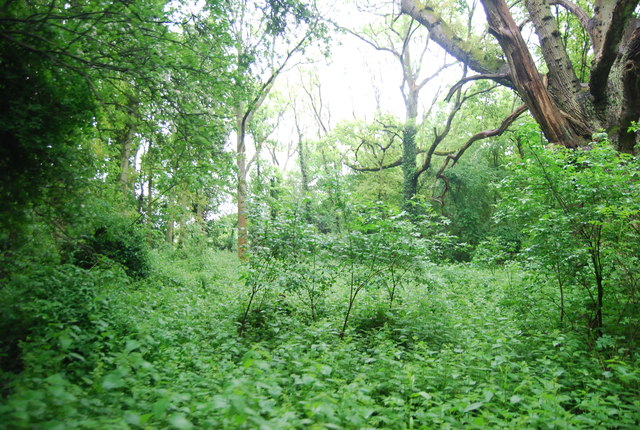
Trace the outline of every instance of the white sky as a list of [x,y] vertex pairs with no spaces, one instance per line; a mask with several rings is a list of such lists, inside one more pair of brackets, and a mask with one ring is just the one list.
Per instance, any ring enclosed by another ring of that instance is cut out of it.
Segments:
[[[291,69],[279,77],[273,92],[283,94],[298,93],[302,101],[308,103],[308,99],[300,85],[301,80],[309,80],[308,75],[311,70],[317,75],[324,102],[331,112],[331,125],[334,127],[342,121],[372,121],[376,113],[378,97],[382,113],[395,115],[401,121],[405,116],[405,109],[400,86],[402,82],[402,72],[399,62],[391,53],[379,51],[351,34],[332,33],[331,43],[331,56],[327,59],[318,54],[314,63]],[[340,25],[348,25],[354,30],[364,28],[375,16],[357,10],[353,3],[344,1],[336,2],[340,7],[332,7],[328,15]],[[429,106],[440,86],[446,91],[446,85],[456,82],[459,77],[459,69],[453,66],[439,78],[434,80],[424,87],[420,94],[420,100],[423,106]],[[421,77],[432,75],[444,62],[444,52],[432,40],[429,49],[434,53],[426,56]],[[291,146],[292,139],[297,139],[292,117],[288,114],[282,122],[276,136],[283,147]],[[304,112],[304,108],[298,111],[305,116],[306,134],[307,138],[314,139],[317,133],[317,126],[310,112]],[[295,162],[283,160],[280,165],[295,168]],[[281,157],[286,158],[284,152]]]

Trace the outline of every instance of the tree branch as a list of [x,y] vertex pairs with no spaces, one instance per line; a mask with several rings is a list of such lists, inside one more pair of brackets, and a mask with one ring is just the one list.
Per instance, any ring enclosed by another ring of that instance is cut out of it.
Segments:
[[305,34],[291,50],[289,50],[279,66],[273,71],[269,77],[260,87],[253,100],[248,105],[242,117],[242,121],[241,125],[244,130],[249,122],[250,122],[252,117],[264,101],[269,93],[274,84],[276,79],[284,69],[291,58],[303,45],[310,37],[312,32],[310,29]]
[[427,3],[423,5],[416,0],[401,0],[401,12],[410,16],[429,29],[431,38],[454,57],[460,61],[466,64],[473,70],[482,74],[495,74],[507,70],[507,64],[502,60],[497,57],[487,60],[481,51],[472,49],[466,41],[462,40],[435,11],[433,7]]
[[592,32],[593,30],[590,24],[590,19],[584,10],[570,0],[549,0],[549,5],[552,6],[556,5],[561,6],[575,16],[578,20],[583,28],[586,30],[590,37],[593,48],[593,37]]
[[392,49],[379,45],[373,41],[355,32],[348,28],[342,27],[335,23],[332,24],[337,28],[343,30],[355,37],[359,39],[370,46],[379,51],[388,52],[392,54],[397,57],[400,57],[401,54]]
[[452,155],[448,155],[440,168],[436,174],[436,178],[443,180],[445,187],[439,197],[434,199],[442,205],[444,197],[450,188],[448,179],[443,173],[450,163],[452,168],[467,150],[477,141],[486,139],[492,137],[499,136],[504,133],[511,124],[523,113],[528,109],[526,104],[522,104],[506,118],[502,122],[498,128],[490,130],[485,130],[477,133],[470,137],[460,149]]
[[377,167],[360,167],[346,163],[345,164],[350,168],[356,171],[361,172],[373,172],[380,171],[400,166],[402,165],[403,159],[401,158],[391,163],[386,165],[382,165]]
[[497,74],[483,74],[466,77],[461,79],[455,84],[451,88],[445,98],[445,101],[449,101],[455,92],[460,88],[466,83],[471,81],[487,79],[493,80],[498,83],[502,84],[503,80],[509,79],[509,75],[506,73],[499,73]]

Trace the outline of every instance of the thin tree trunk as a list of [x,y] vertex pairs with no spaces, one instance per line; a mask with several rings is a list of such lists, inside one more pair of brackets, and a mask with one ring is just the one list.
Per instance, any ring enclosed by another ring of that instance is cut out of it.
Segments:
[[242,109],[238,108],[236,115],[236,147],[237,155],[236,159],[238,172],[237,189],[237,200],[238,232],[237,242],[238,250],[238,257],[241,259],[246,259],[246,254],[248,250],[247,211],[247,174],[246,157],[245,134],[245,126],[246,126]]
[[151,168],[149,168],[148,177],[148,185],[146,214],[147,232],[147,241],[150,246],[153,241],[153,174]]
[[597,288],[596,311],[594,322],[594,328],[596,331],[596,336],[601,337],[603,333],[603,299],[604,295],[603,276],[603,271],[600,250],[600,234],[599,227],[596,227],[596,237],[592,246],[591,252],[592,262],[594,266],[594,274]]
[[173,246],[174,240],[174,221],[171,219],[167,221],[167,226],[165,238],[167,243],[168,243]]
[[409,118],[403,130],[403,157],[402,161],[403,179],[403,209],[409,213],[413,214],[415,210],[412,204],[417,192],[417,187],[418,177],[416,173],[417,164],[417,154],[416,139],[417,130],[415,122],[415,118]]
[[303,205],[304,211],[304,218],[309,222],[311,218],[311,213],[310,201],[308,200],[309,194],[309,178],[307,162],[307,151],[305,145],[303,133],[298,120],[297,112],[294,112],[294,116],[295,124],[298,136],[297,148],[301,177],[301,185],[304,201]]
[[131,161],[134,131],[134,126],[131,124],[127,124],[119,139],[120,153],[120,170],[118,179],[122,189],[125,194],[129,195],[133,189],[133,185],[131,182]]

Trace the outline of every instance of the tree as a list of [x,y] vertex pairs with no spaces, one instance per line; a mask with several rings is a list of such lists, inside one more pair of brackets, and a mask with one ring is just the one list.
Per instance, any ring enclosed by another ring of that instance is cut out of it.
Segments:
[[[635,11],[638,0],[599,0],[582,4],[590,7],[584,8],[569,0],[528,0],[524,2],[525,12],[537,35],[547,73],[543,74],[523,36],[523,27],[515,22],[516,13],[521,11],[522,4],[510,8],[504,0],[480,0],[485,10],[489,33],[499,42],[485,49],[478,49],[478,39],[462,39],[451,24],[444,20],[441,7],[431,1],[401,0],[402,12],[411,16],[429,29],[433,39],[452,55],[478,74],[464,80],[491,79],[516,91],[550,142],[573,148],[587,143],[594,132],[603,129],[612,134],[620,151],[631,153],[635,151],[636,133],[628,129],[640,116],[640,30],[636,30]],[[581,82],[576,73],[576,67],[563,41],[562,31],[552,10],[551,5],[556,5],[569,11],[586,31],[594,56],[588,82]]]
[[322,27],[316,13],[310,5],[298,0],[257,2],[250,0],[239,0],[232,10],[235,15],[232,19],[236,62],[236,78],[235,85],[239,96],[234,107],[235,115],[235,128],[237,175],[238,254],[243,259],[248,247],[247,216],[247,180],[248,170],[246,156],[246,137],[249,126],[256,112],[264,102],[278,77],[301,51],[318,35],[322,33]]
[[402,144],[402,157],[388,166],[379,165],[380,169],[401,166],[403,173],[403,205],[406,210],[413,212],[411,202],[417,194],[419,176],[430,167],[432,151],[428,154],[427,160],[418,167],[418,156],[419,150],[416,138],[420,124],[418,117],[419,113],[419,100],[421,90],[445,69],[453,65],[444,58],[443,64],[428,76],[424,76],[425,56],[432,57],[436,55],[430,48],[430,40],[429,33],[423,31],[414,19],[401,19],[386,13],[381,18],[385,21],[382,29],[377,29],[370,25],[365,29],[358,31],[347,29],[347,31],[375,49],[390,54],[398,61],[402,74],[400,88],[405,107],[405,114],[404,123],[399,134],[391,133],[391,141],[397,136]]
[[[543,147],[532,141],[523,161],[512,165],[511,174],[498,186],[502,196],[498,213],[498,220],[516,221],[514,225],[521,225],[524,238],[524,254],[552,273],[559,287],[560,322],[568,311],[565,307],[565,298],[572,287],[581,288],[584,293],[579,295],[584,306],[573,313],[584,312],[588,315],[588,323],[596,336],[602,336],[607,318],[613,330],[622,318],[611,315],[614,311],[627,312],[628,296],[635,295],[636,283],[625,280],[626,261],[635,261],[639,231],[637,225],[639,209],[638,158],[615,150],[603,133],[590,151],[574,151],[564,148],[554,151],[545,151]],[[633,268],[634,277],[637,269]]]
[[[3,177],[0,194],[8,204],[3,206],[3,224],[10,224],[15,216],[35,208],[41,213],[56,210],[72,212],[70,203],[73,199],[83,206],[77,183],[99,187],[108,203],[126,213],[152,214],[154,201],[179,181],[184,181],[192,188],[200,181],[192,180],[195,172],[228,171],[224,165],[223,145],[227,135],[231,69],[228,53],[231,40],[222,2],[209,2],[200,13],[184,13],[185,1],[146,0],[138,2],[26,2],[5,2],[0,12],[0,54],[3,66],[0,75],[0,87],[9,102],[2,108],[0,163]],[[163,175],[169,177],[165,187],[157,187]]]

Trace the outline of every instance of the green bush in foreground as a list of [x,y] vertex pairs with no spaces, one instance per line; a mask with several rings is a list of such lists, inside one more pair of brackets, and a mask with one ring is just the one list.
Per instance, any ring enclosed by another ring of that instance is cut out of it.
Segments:
[[507,299],[526,285],[525,274],[512,267],[490,271],[465,265],[424,265],[426,283],[405,285],[402,303],[380,323],[371,323],[383,306],[374,290],[366,290],[354,308],[353,327],[341,341],[338,336],[345,290],[327,293],[324,313],[313,322],[305,312],[271,312],[258,329],[270,335],[237,337],[237,319],[247,297],[238,294],[237,264],[229,253],[202,252],[197,262],[172,251],[154,253],[152,277],[130,285],[104,271],[102,287],[95,286],[97,304],[87,322],[63,321],[56,331],[70,338],[27,339],[24,373],[9,379],[0,413],[5,428],[235,428],[239,429],[364,428],[636,428],[640,422],[640,378],[637,359],[606,350],[591,350],[580,335],[548,328],[543,321],[522,325],[518,304]]

